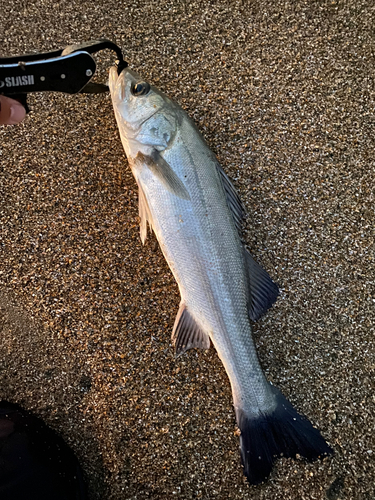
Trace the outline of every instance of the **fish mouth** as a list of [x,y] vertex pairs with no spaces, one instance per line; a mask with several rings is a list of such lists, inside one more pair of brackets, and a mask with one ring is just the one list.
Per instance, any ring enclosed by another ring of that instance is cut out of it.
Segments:
[[[126,67],[118,74],[116,65],[110,68],[109,81],[109,86],[114,108],[124,147],[128,157],[136,156],[140,146],[139,142],[137,139],[145,123],[156,114],[158,113],[158,109],[153,110],[150,114],[134,121],[134,116],[132,111],[128,105],[131,98],[131,89],[133,85],[142,79],[138,74]],[[147,150],[147,144],[145,144],[146,148]],[[119,81],[120,76],[121,80]]]
[[[118,75],[117,67],[113,66],[110,70],[109,79],[109,85],[110,91],[113,101],[118,104],[128,102],[131,97],[131,89],[137,82],[144,81],[140,75],[128,67],[124,68]],[[130,121],[125,119],[126,125],[124,124],[130,136],[135,139],[145,122],[146,122],[161,110],[160,109],[155,109],[154,111],[141,120],[135,125],[131,125]],[[119,80],[120,76],[123,80],[120,84]]]
[[111,95],[114,96],[118,93],[118,99],[122,101],[123,100],[124,100],[126,96],[125,97],[126,83],[125,85],[121,85],[120,90],[116,88],[120,78],[121,77],[125,80],[126,76],[125,75],[127,68],[123,69],[120,73],[118,73],[118,69],[116,66],[112,66],[110,70],[109,78],[109,82],[108,82],[110,90]]
[[120,75],[118,74],[117,68],[116,66],[112,66],[110,69],[109,78],[109,86],[111,90],[111,94],[112,92],[112,90],[117,82],[118,79]]
[[143,81],[140,75],[135,72],[128,67],[126,67],[118,74],[118,67],[114,66],[110,68],[109,80],[109,84],[110,90],[112,95],[114,95],[115,89],[118,83],[120,77],[123,79],[124,83],[119,90],[119,99],[122,100],[126,99],[126,94],[134,84],[138,82]]

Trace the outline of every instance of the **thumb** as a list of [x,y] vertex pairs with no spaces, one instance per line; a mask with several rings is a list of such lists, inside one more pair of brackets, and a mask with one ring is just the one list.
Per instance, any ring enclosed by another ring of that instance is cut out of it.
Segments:
[[26,111],[24,107],[17,101],[13,99],[0,95],[0,125],[6,124],[11,125],[21,122],[26,116]]

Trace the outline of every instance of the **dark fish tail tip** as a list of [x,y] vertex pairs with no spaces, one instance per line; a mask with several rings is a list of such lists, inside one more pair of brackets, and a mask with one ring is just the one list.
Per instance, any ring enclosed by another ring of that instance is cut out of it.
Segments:
[[248,417],[245,412],[240,409],[236,410],[237,421],[240,432],[240,450],[244,473],[250,484],[256,485],[264,482],[271,472],[275,460],[280,457],[291,458],[302,458],[311,461],[333,454],[333,450],[326,442],[318,429],[313,426],[309,420],[298,413],[281,392],[274,388],[277,406],[271,414],[264,414],[256,418]]

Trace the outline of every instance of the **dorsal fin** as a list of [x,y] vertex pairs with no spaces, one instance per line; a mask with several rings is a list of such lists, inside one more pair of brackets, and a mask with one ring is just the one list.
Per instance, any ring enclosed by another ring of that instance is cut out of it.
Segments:
[[279,294],[279,290],[277,284],[273,282],[273,281],[265,270],[256,262],[248,251],[244,248],[245,260],[247,266],[249,279],[248,286],[249,293],[248,302],[248,310],[250,319],[255,321],[269,309],[276,300]]
[[221,166],[217,161],[216,163],[217,171],[218,171],[225,193],[228,206],[233,216],[235,224],[241,236],[242,228],[242,222],[244,218],[245,214],[245,210],[243,205],[234,187],[229,178],[224,171]]
[[176,357],[182,354],[189,349],[196,348],[209,349],[210,345],[209,335],[202,331],[188,311],[185,304],[181,302],[179,310],[175,320],[172,336],[172,341],[175,347],[175,351]]

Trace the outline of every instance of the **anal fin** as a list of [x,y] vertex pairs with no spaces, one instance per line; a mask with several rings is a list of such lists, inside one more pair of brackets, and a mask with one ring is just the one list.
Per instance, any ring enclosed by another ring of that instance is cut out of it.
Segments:
[[203,332],[191,315],[183,302],[181,302],[180,307],[175,322],[172,334],[172,341],[175,347],[175,353],[177,357],[192,348],[210,349],[210,339],[207,333]]
[[244,250],[246,264],[248,269],[249,281],[249,291],[248,306],[249,316],[251,320],[255,321],[265,313],[272,305],[276,301],[279,291],[277,284],[273,282],[273,281],[265,270],[256,262],[248,251]]

